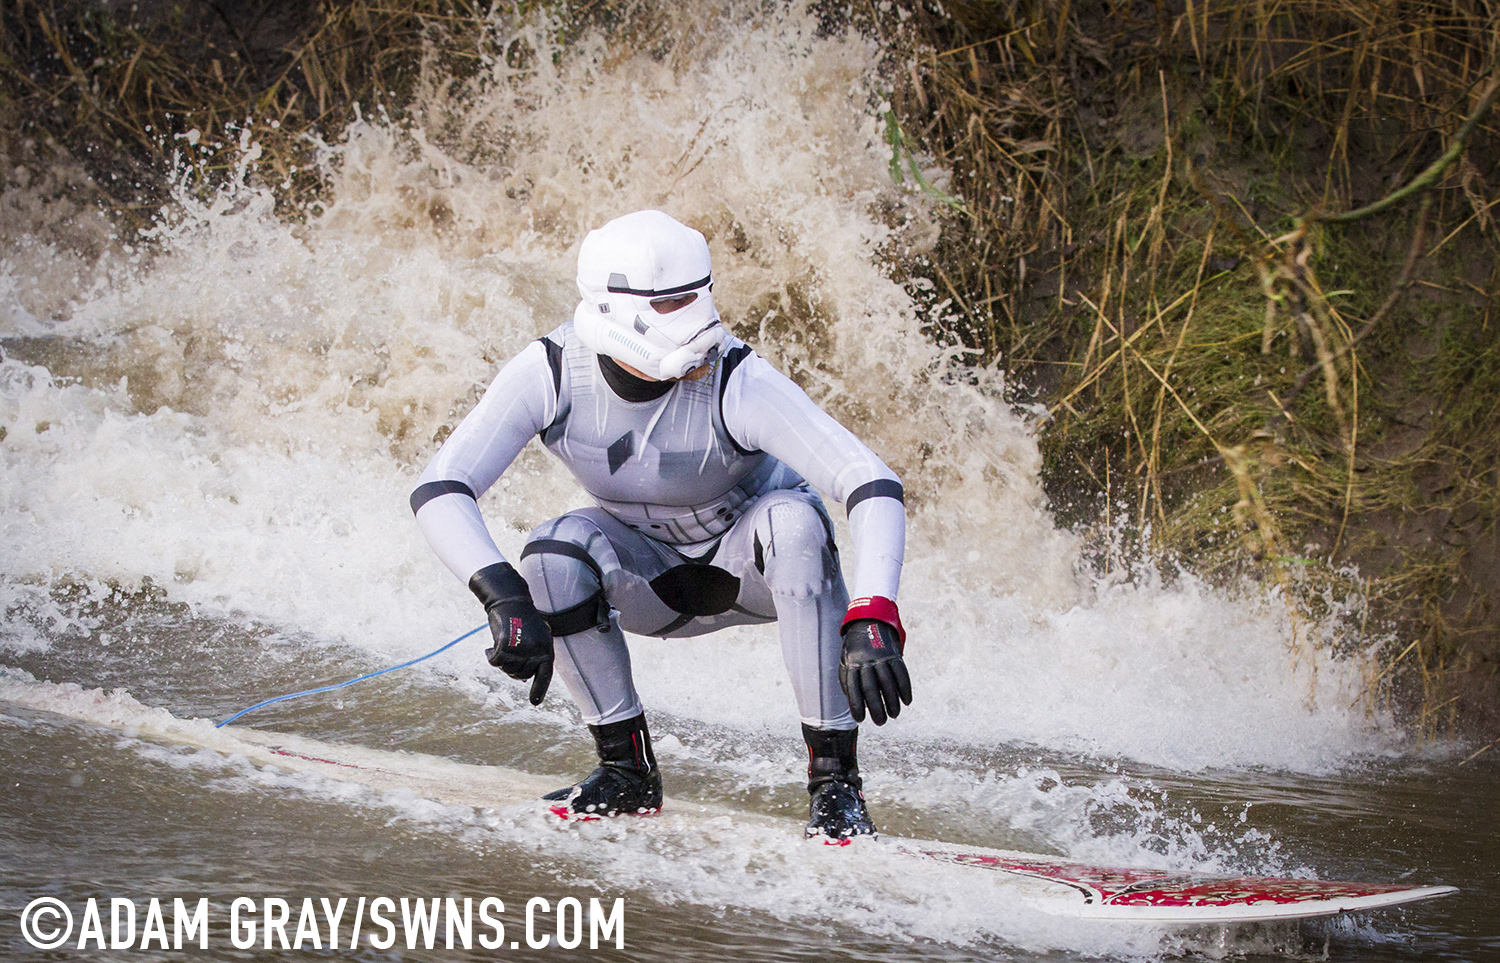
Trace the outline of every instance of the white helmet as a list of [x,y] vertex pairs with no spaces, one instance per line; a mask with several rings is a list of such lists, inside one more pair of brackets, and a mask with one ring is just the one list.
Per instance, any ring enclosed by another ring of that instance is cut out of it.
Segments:
[[586,235],[579,252],[577,282],[582,299],[574,313],[575,328],[582,342],[595,353],[607,355],[656,380],[678,379],[715,357],[726,334],[714,305],[709,251],[704,235],[661,212],[648,209],[618,217]]

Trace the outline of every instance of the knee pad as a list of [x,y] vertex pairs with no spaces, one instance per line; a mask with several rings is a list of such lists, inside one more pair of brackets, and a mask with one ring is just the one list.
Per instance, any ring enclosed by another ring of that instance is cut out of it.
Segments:
[[532,590],[533,598],[554,637],[572,635],[592,627],[606,633],[610,628],[609,609],[603,586],[603,574],[598,563],[585,549],[591,536],[598,534],[598,529],[586,520],[572,516],[564,516],[546,523],[534,530],[521,554],[519,568]]
[[805,498],[782,497],[769,504],[754,528],[755,563],[773,593],[806,597],[823,593],[838,574],[836,550],[831,525],[825,513]]

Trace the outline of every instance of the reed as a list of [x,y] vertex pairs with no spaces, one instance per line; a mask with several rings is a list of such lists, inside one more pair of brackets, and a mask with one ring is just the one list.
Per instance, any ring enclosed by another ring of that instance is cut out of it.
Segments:
[[[262,148],[254,169],[263,182],[276,186],[283,213],[295,217],[323,188],[312,160],[317,134],[340,132],[357,113],[403,117],[422,78],[440,74],[459,80],[475,69],[495,4],[478,0],[356,0],[315,4],[284,2],[102,5],[84,0],[14,0],[0,9],[0,99],[17,128],[51,137],[81,160],[122,213],[153,211],[161,203],[166,171],[175,162],[197,166],[199,184],[210,185],[239,160],[238,133],[245,130]],[[512,60],[526,56],[524,50],[500,51]]]
[[1480,726],[1496,724],[1500,688],[1461,681],[1462,666],[1493,664],[1500,655],[1500,628],[1488,608],[1500,507],[1500,370],[1496,369],[1498,121],[1493,112],[1500,16],[1478,0],[1313,0],[1292,4],[1213,0],[1141,4],[1008,2],[911,3],[903,40],[918,68],[896,106],[922,147],[953,170],[966,215],[951,217],[938,258],[965,316],[950,336],[1007,367],[1055,413],[1043,437],[1049,489],[1062,517],[1084,527],[1098,518],[1107,478],[1114,512],[1128,511],[1136,537],[1206,573],[1276,579],[1304,622],[1323,613],[1331,593],[1351,588],[1346,566],[1357,563],[1381,625],[1418,646],[1393,645],[1374,674],[1380,688],[1400,690],[1420,726],[1449,725],[1461,707]]

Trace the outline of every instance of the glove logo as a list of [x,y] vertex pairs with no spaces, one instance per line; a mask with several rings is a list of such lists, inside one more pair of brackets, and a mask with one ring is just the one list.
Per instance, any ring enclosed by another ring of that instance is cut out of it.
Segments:
[[522,640],[522,620],[517,617],[509,618],[510,634],[508,646],[513,648],[519,646]]
[[870,625],[865,628],[868,634],[868,638],[871,648],[879,650],[885,648],[882,637],[875,625]]

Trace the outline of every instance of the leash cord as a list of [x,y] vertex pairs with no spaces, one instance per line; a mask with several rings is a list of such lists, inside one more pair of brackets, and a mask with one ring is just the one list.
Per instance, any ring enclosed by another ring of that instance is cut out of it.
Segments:
[[330,691],[346,687],[358,682],[404,668],[434,657],[488,627],[487,622],[444,644],[436,650],[401,664],[374,671],[343,682],[279,696],[260,702],[237,712],[217,724],[216,728],[222,727],[251,712],[272,704],[296,698]]

